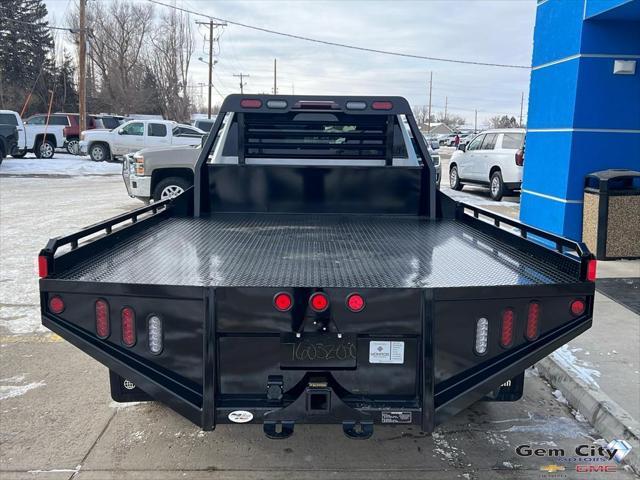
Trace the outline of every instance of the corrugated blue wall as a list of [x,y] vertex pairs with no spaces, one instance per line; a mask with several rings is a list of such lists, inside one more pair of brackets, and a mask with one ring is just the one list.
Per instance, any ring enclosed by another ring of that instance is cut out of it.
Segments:
[[[525,164],[521,205],[521,221],[575,239],[581,239],[583,183],[585,174],[609,168],[626,168],[640,170],[640,0],[543,0],[538,3],[534,40]],[[634,59],[637,63],[635,75],[613,75],[614,59]]]

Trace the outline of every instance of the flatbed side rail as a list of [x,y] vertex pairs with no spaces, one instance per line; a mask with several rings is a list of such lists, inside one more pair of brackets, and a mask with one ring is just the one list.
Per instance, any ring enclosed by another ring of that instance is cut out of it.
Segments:
[[[574,253],[581,265],[580,272],[580,277],[582,280],[586,279],[587,265],[589,260],[594,258],[584,243],[571,240],[541,229],[524,224],[518,221],[490,211],[462,202],[457,202],[456,209],[456,218],[463,219],[470,216],[485,223],[522,238],[526,240],[532,240],[532,237],[537,237],[550,243],[555,248],[551,248],[542,242],[536,242],[537,245],[556,252],[563,255]],[[513,229],[519,230],[519,234],[515,233]],[[512,228],[510,229],[503,227],[506,225]]]
[[46,275],[43,275],[42,268],[40,264],[41,276],[48,276],[55,272],[54,264],[56,259],[56,252],[63,247],[69,247],[64,253],[78,252],[83,247],[97,240],[107,238],[133,226],[137,225],[139,221],[150,219],[159,215],[167,211],[173,204],[175,199],[166,199],[111,218],[105,221],[91,225],[71,234],[50,239],[44,249],[39,252],[39,262],[46,262]]

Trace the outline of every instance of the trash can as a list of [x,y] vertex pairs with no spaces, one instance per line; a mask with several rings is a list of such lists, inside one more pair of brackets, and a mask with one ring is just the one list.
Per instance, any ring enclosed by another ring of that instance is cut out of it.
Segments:
[[603,260],[640,258],[640,172],[636,171],[619,169],[611,169],[588,174],[585,179],[583,219],[583,241],[595,255],[597,259]]

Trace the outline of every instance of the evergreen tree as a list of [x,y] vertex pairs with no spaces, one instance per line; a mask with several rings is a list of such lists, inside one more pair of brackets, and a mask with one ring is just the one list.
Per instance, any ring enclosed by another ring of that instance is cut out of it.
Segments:
[[43,110],[47,104],[49,86],[45,80],[55,77],[54,66],[52,59],[54,45],[47,19],[47,10],[43,0],[1,0],[0,5],[0,104],[5,108],[20,111],[33,88],[29,111]]

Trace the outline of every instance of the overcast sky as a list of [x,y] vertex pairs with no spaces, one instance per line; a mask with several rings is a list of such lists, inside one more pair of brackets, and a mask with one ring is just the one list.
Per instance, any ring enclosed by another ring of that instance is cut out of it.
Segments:
[[[476,108],[480,125],[489,117],[498,114],[519,115],[521,92],[525,91],[525,114],[529,79],[529,70],[465,65],[398,57],[321,45],[230,25],[221,30],[213,83],[222,95],[239,92],[238,79],[232,76],[241,72],[248,75],[245,93],[271,92],[273,84],[273,59],[278,58],[278,93],[321,94],[403,95],[414,105],[427,105],[429,72],[433,71],[433,111],[442,111],[448,96],[449,111],[464,116],[471,125]],[[427,1],[335,0],[331,1],[203,0],[163,0],[187,9],[269,29],[336,42],[419,55],[504,64],[530,65],[535,9],[534,0],[468,1]],[[197,57],[207,58],[208,46],[205,41],[206,28],[195,29],[196,49],[190,71],[192,85],[207,82],[207,65],[199,61]],[[76,0],[46,0],[53,24],[63,25],[64,12]],[[222,98],[215,92],[214,102],[218,104]],[[192,91],[197,95],[201,90],[196,87]]]

